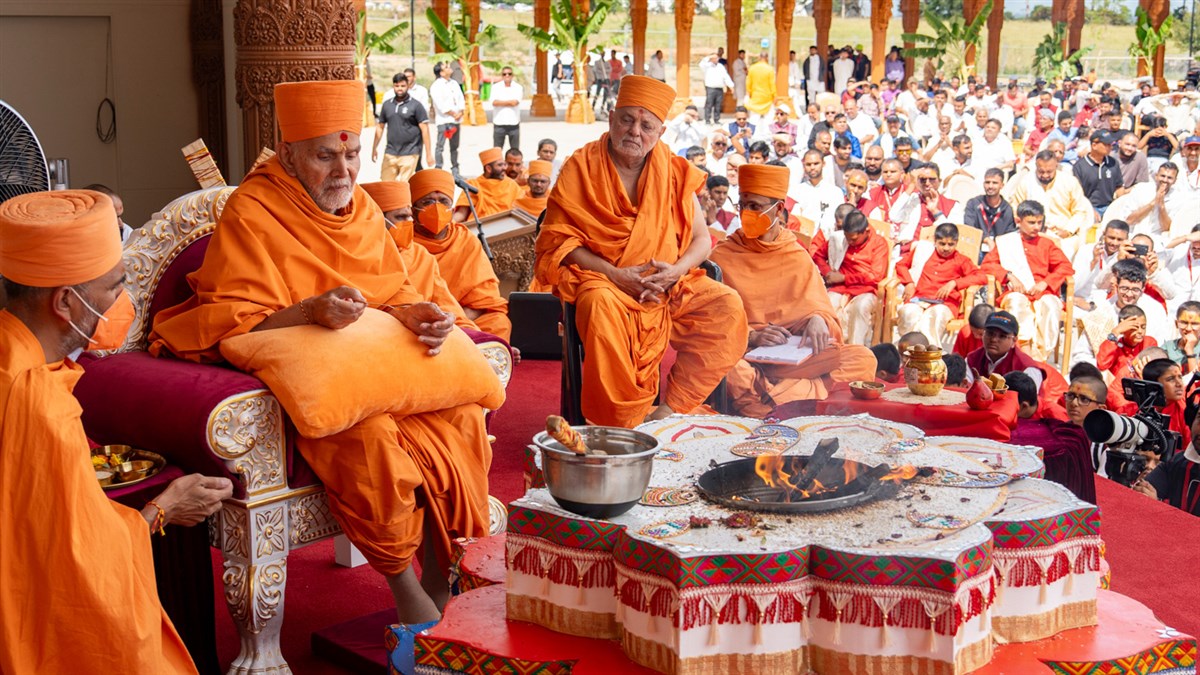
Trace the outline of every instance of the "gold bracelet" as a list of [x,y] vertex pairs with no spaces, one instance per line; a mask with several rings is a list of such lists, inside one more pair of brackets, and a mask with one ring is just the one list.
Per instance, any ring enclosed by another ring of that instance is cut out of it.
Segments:
[[305,320],[306,324],[312,324],[313,322],[311,317],[309,314],[305,304],[306,299],[302,299],[299,303],[300,308],[302,315]]
[[166,517],[164,509],[154,501],[149,501],[148,505],[153,507],[157,510],[157,514],[154,520],[151,524],[151,533],[157,532],[160,536],[165,536],[165,523]]

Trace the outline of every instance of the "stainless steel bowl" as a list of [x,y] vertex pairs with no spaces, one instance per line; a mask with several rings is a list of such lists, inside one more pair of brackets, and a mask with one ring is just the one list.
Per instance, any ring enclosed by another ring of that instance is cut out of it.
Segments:
[[606,455],[578,455],[567,450],[544,431],[536,435],[533,442],[541,452],[543,473],[549,491],[560,506],[569,511],[589,518],[610,518],[626,512],[640,500],[649,484],[654,458],[660,447],[658,439],[646,433],[622,428],[599,426],[576,427],[590,450],[602,450]]

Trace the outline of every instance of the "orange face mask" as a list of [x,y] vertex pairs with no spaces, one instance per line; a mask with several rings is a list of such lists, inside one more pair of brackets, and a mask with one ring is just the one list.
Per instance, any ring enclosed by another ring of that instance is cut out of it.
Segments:
[[391,237],[399,249],[403,250],[408,248],[412,244],[414,231],[412,220],[406,221],[396,221],[388,231]]
[[745,236],[752,239],[756,239],[761,237],[769,230],[773,223],[773,216],[766,215],[775,208],[776,205],[764,211],[759,212],[755,212],[743,209],[739,212],[742,232]]
[[110,350],[120,348],[125,341],[136,315],[131,299],[127,292],[123,289],[108,310],[102,314],[96,310],[73,288],[68,287],[84,305],[88,310],[100,317],[90,338],[71,321],[70,327],[88,340],[87,350]]
[[452,215],[450,209],[443,204],[439,203],[435,203],[422,209],[417,215],[417,221],[424,228],[435,235],[439,234],[450,225]]

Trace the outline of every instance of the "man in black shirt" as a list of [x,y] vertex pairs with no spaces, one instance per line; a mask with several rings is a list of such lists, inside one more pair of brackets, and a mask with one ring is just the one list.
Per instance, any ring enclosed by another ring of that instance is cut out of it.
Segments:
[[1123,176],[1117,160],[1110,156],[1113,139],[1108,131],[1098,131],[1092,134],[1089,153],[1077,161],[1073,169],[1074,174],[1094,208],[1101,217],[1116,196],[1123,192]]
[[408,94],[409,81],[404,73],[397,73],[393,78],[394,97],[385,101],[381,106],[372,149],[372,161],[379,161],[378,147],[386,129],[387,142],[381,168],[381,181],[407,180],[415,173],[422,147],[425,151],[427,167],[434,164],[433,147],[430,134],[430,121],[425,107]]
[[981,262],[988,251],[995,247],[995,237],[1017,230],[1013,210],[1010,204],[1000,195],[1004,184],[1004,172],[997,168],[990,168],[985,171],[983,183],[984,194],[971,198],[964,207],[964,224],[982,230],[982,244],[977,264]]

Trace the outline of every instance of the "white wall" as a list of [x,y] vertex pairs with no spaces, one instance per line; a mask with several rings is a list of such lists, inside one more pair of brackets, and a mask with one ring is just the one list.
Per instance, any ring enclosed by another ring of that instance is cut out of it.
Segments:
[[[199,137],[198,106],[191,73],[188,0],[0,0],[0,97],[15,108],[31,123],[49,157],[69,157],[72,188],[102,182],[120,193],[125,203],[125,219],[136,227],[172,199],[197,187],[179,149]],[[107,94],[116,107],[117,133],[114,143],[102,144],[95,131],[97,108]],[[105,85],[105,70],[112,84]]]

